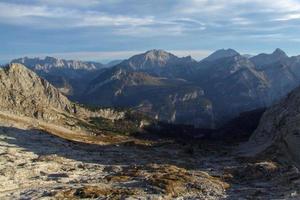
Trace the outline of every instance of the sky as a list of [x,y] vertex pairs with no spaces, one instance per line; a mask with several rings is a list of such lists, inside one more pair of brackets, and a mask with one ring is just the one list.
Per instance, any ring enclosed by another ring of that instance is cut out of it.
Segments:
[[14,58],[26,56],[32,57],[39,56],[53,56],[70,59],[101,61],[105,62],[116,59],[123,59],[138,53],[152,49],[163,49],[171,52],[179,56],[185,56],[190,55],[198,60],[206,56],[215,50],[223,48],[232,48],[242,53],[255,54],[263,52],[270,53],[276,48],[284,49],[289,55],[300,55],[300,0],[156,0],[14,0],[0,0],[0,63],[7,62]]

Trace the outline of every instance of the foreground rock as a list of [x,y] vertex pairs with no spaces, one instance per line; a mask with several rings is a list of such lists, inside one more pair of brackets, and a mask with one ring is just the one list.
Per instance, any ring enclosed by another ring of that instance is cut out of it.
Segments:
[[55,88],[45,80],[38,77],[35,73],[28,69],[24,66],[20,64],[12,64],[0,70],[0,77],[1,87],[0,85],[1,95],[0,106],[2,111],[8,111],[15,114],[20,115],[24,115],[32,117],[39,118],[46,120],[54,120],[59,117],[58,113],[76,114],[76,105],[72,103]]
[[0,108],[1,112],[7,112],[19,116],[31,117],[32,118],[65,126],[72,129],[79,128],[76,124],[82,122],[91,117],[100,117],[112,120],[119,119],[124,117],[124,113],[116,111],[112,109],[100,109],[95,112],[86,109],[70,101],[57,89],[44,79],[40,78],[37,74],[20,64],[10,64],[10,65],[0,69]]
[[82,198],[91,199],[231,199],[299,199],[299,172],[294,168],[283,167],[275,162],[238,161],[229,147],[219,144],[201,142],[201,144],[191,143],[187,145],[174,143],[170,141],[153,142],[147,141],[140,141],[133,138],[131,142],[122,140],[111,140],[110,144],[106,142],[101,143],[102,137],[90,137],[96,142],[87,144],[82,141],[75,142],[57,137],[39,130],[32,130],[29,125],[6,121],[0,124],[0,199],[78,199]]
[[[187,155],[184,151],[173,144],[157,147],[140,146],[133,143],[104,146],[70,142],[37,130],[27,130],[22,128],[2,127],[0,131],[0,194],[0,199],[37,199],[41,198],[50,199],[68,199],[91,198],[120,199],[130,197],[134,199],[172,199],[177,197],[209,199],[219,199],[225,196],[225,189],[230,186],[219,178],[210,176],[207,172],[203,172],[196,168],[191,167],[197,164],[197,159]],[[190,167],[184,164],[189,163]]]
[[248,152],[254,154],[261,153],[265,153],[268,155],[272,154],[280,159],[289,160],[295,162],[299,167],[300,163],[300,128],[299,130],[300,122],[300,112],[299,108],[300,104],[300,88],[298,88],[290,93],[287,98],[283,100],[278,104],[272,107],[266,111],[261,120],[260,124],[258,128],[255,132],[250,139],[249,145],[251,146],[252,152]]

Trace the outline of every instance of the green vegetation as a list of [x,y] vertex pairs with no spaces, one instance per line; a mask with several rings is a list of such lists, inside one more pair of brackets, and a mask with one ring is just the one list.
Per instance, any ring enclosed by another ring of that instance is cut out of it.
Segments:
[[118,112],[124,112],[128,111],[128,108],[123,107],[111,106],[100,106],[85,104],[76,103],[76,106],[78,106],[86,109],[93,112],[97,112],[97,111],[105,109],[109,109],[114,110]]
[[137,133],[141,131],[140,126],[140,125],[142,121],[152,122],[153,120],[143,114],[131,111],[127,111],[124,118],[119,120],[111,120],[99,117],[96,117],[90,118],[89,123],[78,122],[78,125],[92,130],[98,134],[104,134],[108,133],[113,134],[128,135],[132,135]]
[[96,126],[98,131],[105,133],[107,132],[117,134],[130,135],[139,131],[139,124],[129,120],[124,119],[120,120],[112,121],[112,120],[96,117],[98,118],[91,118],[90,123]]

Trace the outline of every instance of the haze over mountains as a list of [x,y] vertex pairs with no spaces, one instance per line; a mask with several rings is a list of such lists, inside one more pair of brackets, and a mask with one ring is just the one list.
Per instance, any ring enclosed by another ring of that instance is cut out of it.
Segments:
[[82,103],[97,106],[129,107],[144,112],[157,119],[170,122],[192,124],[202,127],[218,127],[242,112],[268,106],[276,102],[300,84],[300,56],[288,57],[282,50],[277,49],[271,54],[260,54],[256,56],[249,57],[241,55],[233,49],[220,49],[199,62],[189,57],[180,58],[163,50],[151,50],[142,54],[136,55],[112,67],[104,68],[102,64],[91,62],[68,61],[47,57],[43,59],[36,59],[22,58],[11,61],[24,64],[49,81],[72,99]]
[[88,62],[73,60],[67,60],[46,56],[48,57],[42,58],[30,58],[26,57],[12,60],[11,63],[18,63],[23,64],[30,69],[34,71],[39,75],[49,81],[63,93],[70,96],[75,96],[81,93],[85,88],[87,83],[96,76],[98,72],[117,63],[121,62],[120,60],[112,61],[105,65],[101,63],[95,62]]

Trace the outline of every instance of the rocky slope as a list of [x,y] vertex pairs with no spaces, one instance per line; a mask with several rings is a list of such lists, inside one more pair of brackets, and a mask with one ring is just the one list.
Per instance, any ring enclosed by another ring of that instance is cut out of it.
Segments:
[[273,64],[280,61],[285,60],[289,58],[286,53],[282,50],[278,48],[272,53],[270,54],[263,53],[252,57],[249,59],[255,64],[258,69],[260,69],[267,66],[271,64]]
[[285,158],[289,158],[295,162],[300,166],[300,137],[299,128],[300,120],[299,116],[300,94],[300,87],[291,92],[288,96],[279,103],[273,106],[266,111],[263,116],[257,129],[251,137],[248,145],[251,145],[251,150],[254,153],[260,153],[264,152],[268,153],[273,152],[275,156],[279,153]]
[[[165,113],[165,117],[160,117],[161,120],[171,121],[179,123],[191,123],[200,126],[207,127],[218,126],[231,119],[239,115],[239,113],[271,105],[287,94],[287,92],[295,88],[300,83],[300,79],[298,71],[299,62],[297,57],[289,57],[281,50],[277,49],[271,54],[262,54],[249,58],[243,56],[231,49],[226,50],[222,49],[215,52],[202,61],[198,63],[189,57],[179,58],[172,54],[161,50],[152,50],[139,55],[134,56],[114,67],[105,71],[92,81],[85,92],[85,96],[77,100],[90,104],[116,106],[139,107],[155,116],[161,116],[161,113]],[[187,98],[184,103],[186,107],[182,106],[177,97],[175,101],[171,100],[173,95],[180,96],[187,96],[200,90],[201,90],[203,95],[198,95],[190,102]],[[157,107],[158,105],[160,109],[148,109]],[[149,97],[157,97],[150,100]],[[166,87],[171,88],[166,91]],[[194,116],[194,120],[189,116]]]
[[[191,123],[206,127],[214,127],[212,105],[209,99],[207,99],[202,88],[187,81],[182,79],[176,78],[178,71],[178,67],[184,69],[184,66],[194,62],[188,58],[179,58],[166,52],[159,50],[154,50],[131,58],[112,68],[102,73],[90,83],[83,97],[78,100],[86,104],[97,105],[125,107],[130,107],[148,114],[156,119],[176,123]],[[178,64],[187,62],[181,66]]]
[[120,63],[119,66],[121,66],[129,68],[135,71],[145,71],[154,73],[158,74],[162,73],[167,68],[169,73],[172,73],[172,68],[174,68],[179,65],[181,65],[181,67],[187,67],[188,64],[194,64],[197,62],[190,57],[191,56],[180,58],[174,55],[163,50],[151,50],[142,54],[136,55]]
[[1,112],[6,112],[18,116],[22,116],[53,123],[70,126],[75,128],[78,121],[87,119],[91,117],[101,117],[113,120],[123,118],[124,113],[115,111],[112,109],[100,109],[95,112],[90,111],[68,100],[68,98],[61,94],[59,90],[57,89],[44,79],[40,78],[37,74],[20,64],[14,64],[14,63],[0,69],[0,108]]
[[0,87],[1,95],[0,106],[1,110],[8,111],[20,115],[24,115],[32,117],[39,118],[46,120],[50,120],[55,119],[59,112],[63,113],[76,114],[76,105],[72,103],[55,88],[45,80],[40,78],[32,71],[28,69],[24,66],[20,64],[12,64],[8,66],[0,69],[0,80],[1,84]]
[[207,57],[200,61],[203,62],[209,62],[214,61],[219,59],[231,57],[239,55],[239,53],[232,49],[222,49],[218,50],[213,53]]
[[[275,159],[279,151],[292,160],[299,163],[299,137],[297,126],[298,108],[300,96],[300,88],[290,94],[288,98],[266,112],[258,129],[251,139],[252,148],[257,154],[263,151],[267,154],[251,159],[242,159],[233,144],[229,146],[221,142],[194,139],[189,141],[184,140],[174,141],[169,139],[159,138],[150,140],[141,139],[148,135],[124,136],[117,133],[107,134],[101,131],[108,128],[101,123],[97,128],[100,134],[92,135],[78,129],[70,130],[70,123],[77,121],[85,124],[90,123],[84,117],[98,116],[99,112],[92,112],[80,107],[76,106],[45,80],[38,77],[34,72],[19,64],[12,64],[0,70],[0,93],[0,199],[78,199],[82,198],[135,199],[240,199],[299,199],[300,183],[300,175],[299,170],[288,163],[284,164]],[[135,72],[122,78],[130,86],[136,86],[136,82],[152,86],[159,85],[169,88],[171,84],[169,79],[164,79],[153,76],[140,78]],[[171,96],[174,101],[190,101],[198,98],[202,93],[200,89],[197,93]],[[101,111],[102,121],[104,117],[109,118],[116,112],[112,109]],[[156,91],[152,98],[162,100]],[[177,88],[178,81],[187,82],[182,80],[173,80]],[[188,106],[182,103],[184,110]],[[116,114],[115,119],[120,119]],[[123,125],[128,127],[128,122]],[[186,86],[182,89],[186,92]],[[176,92],[181,91],[178,87]]]
[[89,138],[94,144],[87,144],[82,140],[77,142],[63,139],[38,130],[33,130],[25,123],[4,121],[0,117],[0,198],[5,200],[16,199],[119,199],[181,199],[185,200],[192,199],[206,199],[210,200],[227,199],[298,199],[299,195],[300,179],[299,173],[293,168],[281,167],[278,163],[265,160],[248,162],[244,162],[239,159],[235,159],[237,156],[231,147],[218,143],[203,141],[191,141],[187,144],[181,144],[163,140],[155,142],[132,139],[128,141],[124,140],[112,140],[103,144],[103,138],[99,137]]
[[[193,123],[198,124],[204,127],[213,127],[213,115],[211,102],[206,98],[202,89],[198,87],[191,85],[181,80],[170,80],[162,78],[158,78],[147,75],[143,73],[134,72],[130,73],[126,72],[122,72],[121,77],[114,80],[106,81],[100,88],[99,85],[87,92],[85,98],[80,100],[88,104],[124,107],[130,107],[147,114],[158,120],[161,120],[176,123]],[[112,87],[115,90],[111,90]]]
[[208,98],[213,102],[214,109],[216,117],[221,123],[227,118],[232,119],[242,112],[266,106],[267,91],[268,92],[270,86],[269,81],[263,72],[256,71],[254,64],[246,58],[240,55],[236,55],[234,56],[221,58],[216,60],[201,62],[198,70],[194,74],[192,78],[195,84],[201,85],[204,89]]

